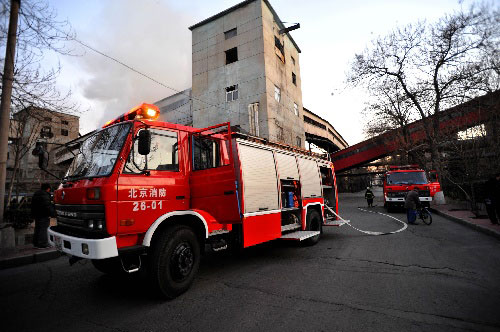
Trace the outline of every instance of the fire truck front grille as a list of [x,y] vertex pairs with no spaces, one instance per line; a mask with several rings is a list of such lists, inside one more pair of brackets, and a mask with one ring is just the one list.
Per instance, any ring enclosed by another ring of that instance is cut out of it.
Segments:
[[105,210],[104,205],[68,205],[56,204],[57,223],[60,228],[68,230],[68,232],[77,232],[81,235],[82,231],[92,237],[94,236],[90,234],[106,234],[105,215]]
[[419,190],[419,196],[422,197],[430,197],[430,191],[428,190]]
[[406,191],[402,191],[398,192],[392,191],[394,192],[389,192],[387,193],[387,197],[397,198],[398,197],[403,197],[403,198],[405,197],[407,192]]

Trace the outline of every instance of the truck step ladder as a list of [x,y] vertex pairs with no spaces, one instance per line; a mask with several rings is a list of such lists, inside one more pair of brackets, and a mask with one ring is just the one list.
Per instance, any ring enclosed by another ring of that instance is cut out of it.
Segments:
[[281,228],[282,233],[285,232],[287,232],[293,230],[300,229],[301,227],[301,225],[296,223],[290,223],[292,224],[282,225]]
[[321,233],[318,231],[295,231],[297,232],[293,232],[285,234],[280,237],[280,239],[287,240],[302,241],[309,238],[317,235]]

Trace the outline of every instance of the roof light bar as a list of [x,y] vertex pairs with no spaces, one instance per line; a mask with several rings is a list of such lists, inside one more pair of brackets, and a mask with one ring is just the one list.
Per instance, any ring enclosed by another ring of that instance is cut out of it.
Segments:
[[111,125],[121,122],[136,119],[155,120],[159,117],[160,113],[159,109],[156,105],[144,103],[139,106],[135,107],[124,114],[114,119],[109,121],[104,124],[103,129]]

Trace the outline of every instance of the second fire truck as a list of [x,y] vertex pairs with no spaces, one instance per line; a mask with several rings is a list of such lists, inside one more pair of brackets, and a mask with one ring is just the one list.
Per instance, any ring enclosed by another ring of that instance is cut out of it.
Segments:
[[436,192],[440,191],[440,185],[437,178],[437,173],[434,171],[429,172],[429,178],[424,170],[420,169],[418,165],[409,165],[407,166],[390,166],[390,170],[384,175],[384,183],[383,187],[384,197],[384,205],[387,209],[389,211],[395,208],[402,208],[404,205],[405,199],[407,192],[416,188],[419,190],[419,199],[424,205],[429,206]]
[[73,257],[90,259],[96,268],[105,273],[135,272],[142,268],[147,270],[153,285],[167,298],[174,298],[187,290],[191,285],[199,267],[201,255],[206,248],[221,250],[229,247],[242,248],[277,239],[292,239],[311,245],[319,241],[323,226],[335,225],[334,218],[325,211],[325,204],[337,211],[337,196],[335,176],[331,162],[305,150],[231,132],[229,123],[201,129],[158,121],[159,110],[155,105],[143,104],[107,124],[84,140],[62,183],[55,193],[57,224],[49,229],[49,241],[59,250]]

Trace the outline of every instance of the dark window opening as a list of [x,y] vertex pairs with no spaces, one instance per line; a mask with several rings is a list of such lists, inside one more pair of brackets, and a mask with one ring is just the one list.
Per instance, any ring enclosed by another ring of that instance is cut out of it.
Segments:
[[238,56],[237,49],[236,47],[225,51],[226,57],[226,65],[234,62],[238,61]]
[[295,65],[295,60],[293,56],[291,56],[291,60],[293,65]]
[[284,63],[285,63],[285,59],[284,55],[285,55],[284,49],[284,45],[280,42],[279,38],[275,36],[275,52],[278,57]]
[[224,31],[225,38],[226,40],[231,38],[237,35],[237,28],[232,28],[234,29],[229,30],[225,32]]
[[233,101],[238,99],[238,85],[234,85],[226,88],[226,102],[228,102]]
[[50,117],[44,117],[44,121],[48,122],[52,122],[52,118]]
[[63,136],[67,136],[69,135],[69,131],[66,129],[61,129],[61,135]]
[[64,125],[68,125],[70,123],[67,121],[63,120],[60,122]]
[[292,83],[295,85],[297,85],[296,79],[296,75],[292,72]]
[[43,138],[52,138],[53,136],[53,134],[50,126],[45,126],[41,128],[41,131],[40,136]]

